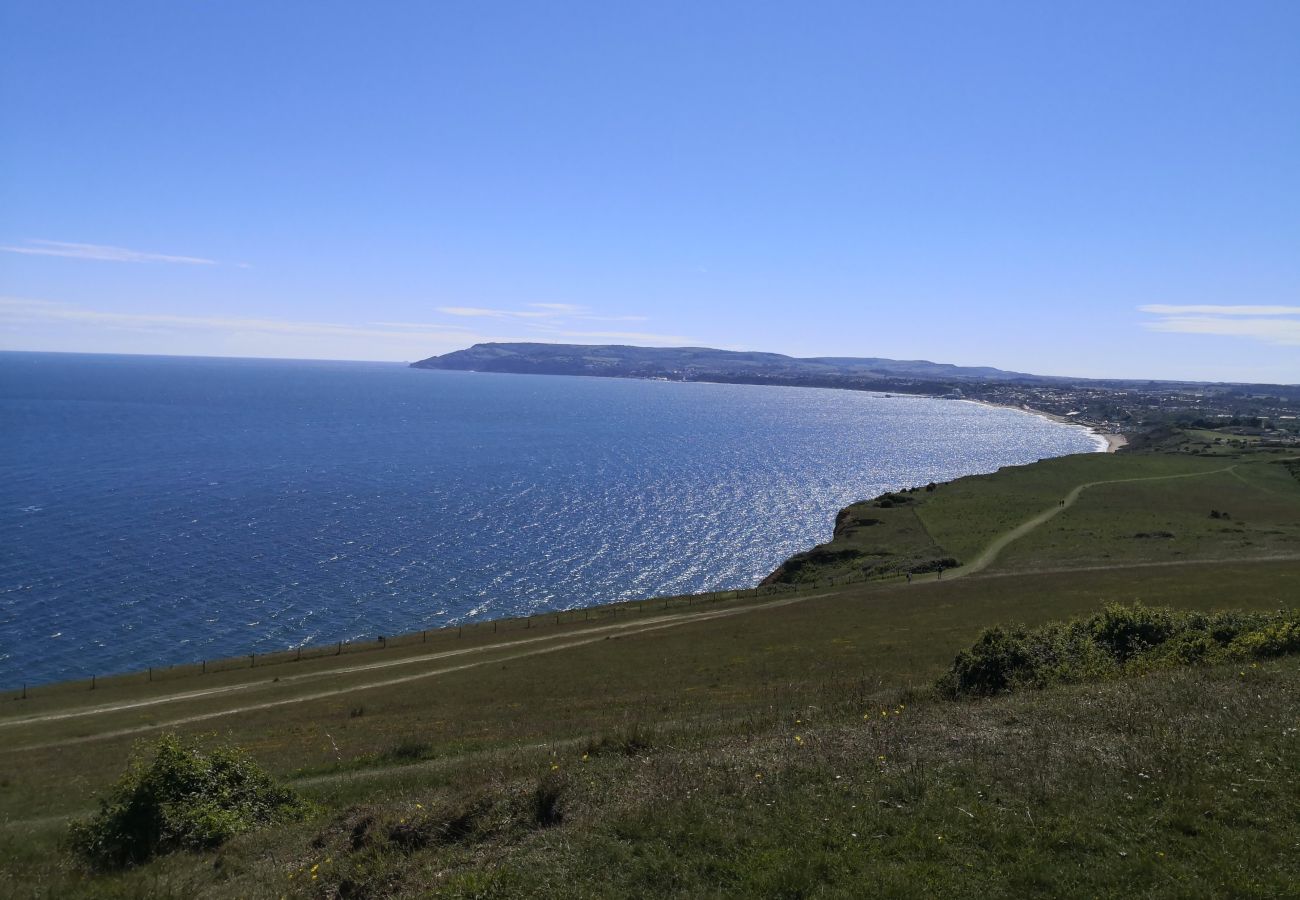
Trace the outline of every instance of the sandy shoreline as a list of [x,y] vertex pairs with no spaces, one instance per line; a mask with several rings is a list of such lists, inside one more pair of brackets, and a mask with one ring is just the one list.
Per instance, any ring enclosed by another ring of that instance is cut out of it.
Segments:
[[1073,418],[1031,408],[982,400],[970,399],[964,399],[964,402],[970,402],[992,407],[1014,410],[1042,417],[1062,424],[1073,425],[1086,428],[1094,435],[1104,440],[1106,444],[1105,452],[1114,453],[1129,443],[1123,434],[1102,432]]

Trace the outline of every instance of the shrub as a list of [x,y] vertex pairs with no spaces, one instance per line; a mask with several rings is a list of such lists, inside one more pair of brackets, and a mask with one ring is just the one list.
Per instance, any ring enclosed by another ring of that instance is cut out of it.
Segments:
[[556,772],[549,772],[540,779],[531,796],[530,810],[532,822],[538,827],[547,828],[560,825],[565,819],[563,801],[568,789],[567,781]]
[[1129,607],[1113,604],[1107,606],[1101,614],[1092,618],[1089,623],[1089,630],[1093,640],[1121,663],[1127,662],[1134,655],[1166,641],[1176,629],[1175,613],[1166,609],[1150,609],[1139,604]]
[[72,823],[69,838],[72,849],[92,865],[103,868],[120,868],[144,862],[155,856],[178,850],[201,850],[215,848],[234,836],[279,821],[299,817],[306,807],[290,789],[279,785],[241,749],[222,746],[206,754],[171,735],[164,735],[158,742],[150,761],[138,749],[130,767],[100,804],[99,812],[88,820]]
[[1026,634],[1022,628],[1007,632],[999,628],[993,628],[984,631],[970,649],[959,653],[950,671],[940,683],[949,694],[988,695],[999,693],[1012,687],[1015,682],[1027,676],[1034,669]]
[[959,652],[949,671],[937,683],[940,691],[950,696],[986,696],[1010,690],[1136,674],[1178,666],[1220,663],[1239,658],[1260,658],[1300,652],[1300,613],[1284,611],[1270,614],[1233,611],[1210,614],[1137,606],[1110,605],[1096,615],[1030,629],[1020,626],[1009,629],[986,629],[969,649]]
[[1235,655],[1247,657],[1271,657],[1300,652],[1300,622],[1292,621],[1275,622],[1258,629],[1235,637],[1229,646],[1229,650]]
[[597,738],[592,738],[587,741],[584,751],[587,755],[594,756],[614,753],[630,756],[634,756],[653,749],[655,741],[654,731],[637,722],[611,733],[604,734]]

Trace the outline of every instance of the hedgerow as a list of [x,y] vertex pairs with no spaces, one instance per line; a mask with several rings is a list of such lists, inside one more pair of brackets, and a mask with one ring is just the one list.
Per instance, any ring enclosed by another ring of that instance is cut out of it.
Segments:
[[1011,690],[1119,677],[1185,665],[1206,665],[1253,658],[1265,658],[1300,652],[1300,611],[1284,610],[1273,613],[1236,612],[1201,613],[1115,604],[1094,615],[1036,627],[1016,626],[986,629],[969,649],[960,652],[937,686],[941,693],[952,697],[993,695]]

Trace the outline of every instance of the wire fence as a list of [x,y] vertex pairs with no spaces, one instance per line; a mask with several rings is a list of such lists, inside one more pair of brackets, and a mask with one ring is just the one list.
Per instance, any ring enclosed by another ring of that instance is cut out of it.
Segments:
[[136,686],[180,680],[234,671],[272,668],[289,663],[306,663],[348,655],[388,650],[416,648],[431,644],[446,645],[467,639],[480,640],[493,635],[509,635],[540,628],[584,624],[678,609],[686,609],[734,600],[758,599],[787,594],[807,593],[860,582],[898,580],[905,574],[873,575],[850,573],[797,584],[773,583],[752,588],[668,596],[545,612],[518,617],[479,621],[388,636],[295,647],[277,651],[148,668],[140,671],[107,675],[92,675],[86,678],[33,686],[25,684],[0,695],[13,700]]

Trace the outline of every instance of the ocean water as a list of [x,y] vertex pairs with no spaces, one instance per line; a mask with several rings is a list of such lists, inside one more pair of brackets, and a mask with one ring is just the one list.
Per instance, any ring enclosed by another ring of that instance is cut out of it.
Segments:
[[753,585],[789,555],[830,537],[835,512],[847,503],[888,490],[1099,448],[1087,431],[1027,414],[962,402],[815,389],[423,371],[390,364],[0,353],[0,687],[393,633],[466,621],[638,597]]

